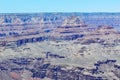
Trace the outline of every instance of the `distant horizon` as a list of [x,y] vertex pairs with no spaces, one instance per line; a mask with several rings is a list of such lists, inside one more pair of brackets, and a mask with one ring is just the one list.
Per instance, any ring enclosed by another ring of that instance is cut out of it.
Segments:
[[67,13],[65,14],[69,13],[67,14],[74,13],[78,13],[85,14],[83,13],[87,14],[86,13],[90,14],[95,13],[100,13],[105,14],[103,13],[109,14],[114,13],[112,14],[117,14],[118,13],[119,15],[120,12],[18,12],[14,13],[10,12],[12,13],[0,13],[1,14],[34,14],[47,13]]

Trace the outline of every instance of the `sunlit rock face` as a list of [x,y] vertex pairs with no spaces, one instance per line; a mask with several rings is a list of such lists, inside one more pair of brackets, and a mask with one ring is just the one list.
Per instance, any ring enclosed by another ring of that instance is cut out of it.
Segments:
[[79,16],[71,16],[67,18],[63,21],[62,26],[83,26],[84,22]]
[[63,13],[39,13],[35,14],[0,14],[0,80],[119,80],[120,78],[120,33],[118,27],[119,29],[120,19],[120,14],[118,13]]

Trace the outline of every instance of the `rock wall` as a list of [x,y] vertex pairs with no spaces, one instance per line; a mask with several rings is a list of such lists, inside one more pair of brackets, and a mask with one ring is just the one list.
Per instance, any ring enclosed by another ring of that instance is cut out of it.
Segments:
[[[113,29],[109,29],[109,33],[107,28],[101,28],[102,30],[101,29],[100,31],[100,27],[97,31],[96,28],[97,27],[101,25],[108,25],[108,26],[117,28],[119,27],[120,19],[120,14],[118,13],[38,13],[36,14],[0,14],[0,38],[1,44],[4,44],[5,46],[5,42],[14,41],[18,42],[16,43],[18,44],[22,43],[33,42],[33,38],[37,40],[35,41],[52,40],[74,40],[76,39],[85,37],[87,35],[92,35],[92,34],[96,35],[102,33],[108,34],[111,33],[119,33],[119,32]],[[40,37],[44,37],[43,36],[47,38],[40,40],[39,39]],[[106,30],[108,31],[105,31]],[[23,42],[20,42],[21,41]]]

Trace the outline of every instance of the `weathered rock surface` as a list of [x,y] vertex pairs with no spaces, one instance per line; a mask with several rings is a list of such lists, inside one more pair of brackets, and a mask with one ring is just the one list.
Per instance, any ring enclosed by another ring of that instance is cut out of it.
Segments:
[[120,13],[65,13],[42,13],[38,14],[0,14],[0,80],[119,80],[120,78],[120,33],[118,29],[120,25]]
[[[0,74],[6,74],[4,75],[0,75],[0,79],[5,80],[3,79],[10,80],[15,80],[32,79],[32,80],[37,78],[40,79],[47,79],[45,78],[57,80],[59,79],[62,80],[68,80],[66,79],[73,80],[101,80],[110,79],[108,80],[116,79],[116,80],[120,78],[119,72],[120,70],[120,66],[119,66],[115,64],[116,60],[112,60],[102,61],[104,62],[100,61],[95,64],[95,67],[96,65],[95,69],[88,69],[80,67],[72,67],[71,69],[67,68],[70,66],[66,65],[53,65],[49,63],[46,63],[44,59],[42,58],[16,58],[12,59],[9,59],[9,61],[5,61],[1,63],[0,64]],[[115,75],[112,77],[110,76]],[[102,73],[103,75],[103,76],[101,75]],[[104,77],[104,78],[101,77],[105,76]],[[108,74],[109,73],[111,74]]]

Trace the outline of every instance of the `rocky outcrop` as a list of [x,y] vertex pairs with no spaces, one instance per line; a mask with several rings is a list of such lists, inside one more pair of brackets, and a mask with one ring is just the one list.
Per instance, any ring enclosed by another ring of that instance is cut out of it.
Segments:
[[[115,27],[113,24],[114,24],[113,22],[116,21],[119,19],[114,17],[118,16],[119,18],[119,14],[114,14],[116,15],[110,14],[109,13],[107,17],[105,13],[101,14],[97,13],[95,14],[77,13],[75,14],[74,12],[74,15],[70,13],[43,13],[39,14],[0,14],[0,34],[1,44],[4,45],[8,42],[10,42],[12,41],[17,43],[17,45],[23,43],[33,42],[47,40],[73,40],[83,38],[86,36],[85,41],[86,40],[90,40],[85,42],[89,42],[93,39],[93,42],[96,42],[96,40],[94,40],[94,38],[98,38],[103,36],[102,35],[116,34],[118,37],[118,35],[120,32],[116,30],[113,28],[111,27]],[[106,26],[106,23],[104,26],[104,20],[110,22],[112,25]],[[34,38],[35,41],[31,40]],[[41,36],[42,40],[38,38],[40,38]],[[89,39],[88,39],[89,37],[91,38]],[[97,23],[99,22],[100,24]],[[103,26],[98,26],[101,25]],[[95,27],[97,26],[98,28]]]
[[[120,75],[118,73],[120,70],[120,66],[115,64],[116,60],[111,60],[101,61],[97,61],[99,62],[95,63],[95,67],[97,68],[93,69],[88,69],[80,67],[74,67],[70,69],[68,69],[69,65],[53,65],[48,62],[45,62],[45,59],[38,57],[34,58],[30,58],[25,57],[21,58],[16,58],[10,59],[7,61],[0,62],[0,70],[1,70],[0,72],[1,76],[0,74],[0,79],[13,80],[19,79],[17,80],[26,79],[45,79],[47,78],[56,80],[60,79],[63,80],[67,79],[74,80],[74,79],[79,80],[83,79],[88,80],[97,80],[112,79],[110,78],[114,79],[118,79]],[[114,73],[112,74],[117,76],[115,77],[108,77],[112,75],[108,74],[109,73],[111,73],[109,72]],[[102,74],[100,73],[106,74],[102,76],[98,74]],[[91,74],[86,74],[85,73],[86,71],[89,71],[87,72]],[[105,67],[107,68],[104,68]],[[98,76],[95,76],[96,75]]]
[[102,26],[98,26],[97,30],[95,31],[96,33],[105,35],[112,34],[119,34],[119,31],[115,29],[113,29],[115,28],[110,26],[104,25],[100,25]]
[[84,25],[84,21],[78,16],[71,16],[67,18],[63,21],[63,22],[61,26],[83,26]]

